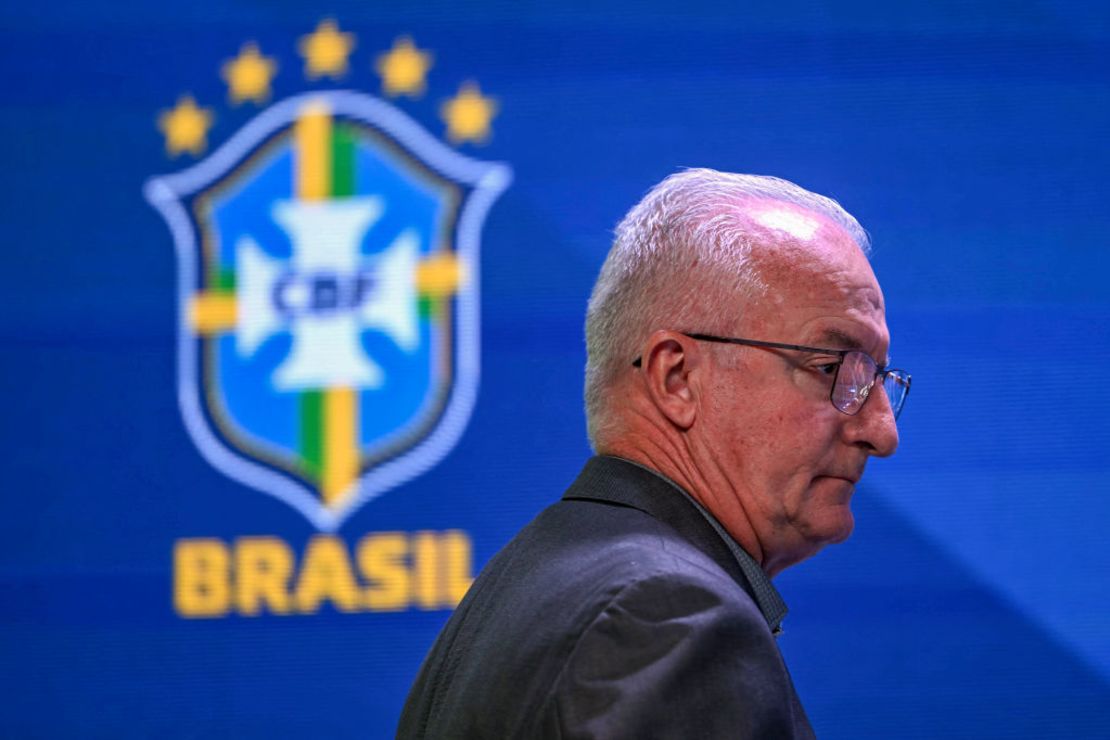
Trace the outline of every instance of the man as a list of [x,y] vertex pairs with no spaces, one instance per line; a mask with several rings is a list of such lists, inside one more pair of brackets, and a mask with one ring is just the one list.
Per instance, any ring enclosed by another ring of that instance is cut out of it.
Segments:
[[895,421],[909,388],[909,375],[886,367],[889,341],[882,294],[866,257],[868,238],[859,224],[833,201],[778,179],[691,169],[665,179],[625,216],[591,297],[587,319],[586,407],[590,438],[597,453],[563,497],[519,533],[483,570],[425,660],[402,715],[398,736],[407,738],[668,737],[789,738],[813,735],[774,640],[786,609],[769,578],[852,532],[850,498],[870,456],[890,456],[899,442]]

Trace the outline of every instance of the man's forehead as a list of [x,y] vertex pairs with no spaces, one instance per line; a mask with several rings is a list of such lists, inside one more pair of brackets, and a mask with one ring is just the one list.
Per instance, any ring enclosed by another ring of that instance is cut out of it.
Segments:
[[856,349],[871,353],[885,353],[888,337],[885,322],[885,310],[882,292],[866,257],[854,242],[824,239],[825,231],[809,244],[787,243],[767,251],[758,259],[760,275],[766,287],[765,303],[749,313],[749,318],[755,319],[768,330],[792,334],[787,340],[776,337],[772,341],[790,341],[838,349]]
[[829,322],[817,321],[810,331],[805,332],[804,343],[823,348],[861,351],[871,356],[879,365],[889,363],[889,338],[885,325],[873,326],[869,322],[861,323],[839,320],[830,320]]
[[845,228],[828,217],[793,203],[766,199],[748,199],[741,205],[756,244],[748,257],[761,285],[761,299],[753,302],[747,296],[736,296],[742,303],[737,330],[790,332],[791,338],[773,337],[772,340],[801,342],[803,332],[808,343],[814,344],[821,338],[812,332],[821,317],[833,319],[820,328],[829,330],[825,346],[830,348],[880,350],[885,336],[884,303],[882,293],[866,256],[854,238]]
[[778,312],[810,308],[846,314],[854,312],[869,315],[885,313],[885,304],[881,289],[867,259],[857,247],[846,245],[831,246],[827,245],[814,249],[803,249],[796,245],[783,245],[756,258],[757,271],[765,287],[771,310]]

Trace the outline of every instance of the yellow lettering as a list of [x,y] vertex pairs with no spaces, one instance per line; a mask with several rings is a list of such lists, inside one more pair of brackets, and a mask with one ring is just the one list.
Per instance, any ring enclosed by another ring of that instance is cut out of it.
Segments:
[[177,613],[185,618],[220,617],[233,613],[244,617],[316,613],[328,602],[341,612],[365,612],[450,609],[456,606],[472,584],[473,555],[471,537],[462,530],[367,533],[351,551],[345,538],[324,533],[311,537],[300,555],[290,544],[277,536],[248,536],[229,544],[215,538],[192,538],[176,540],[173,555],[173,604]]
[[453,608],[461,601],[473,582],[472,569],[472,549],[470,539],[465,532],[456,529],[442,533],[440,547],[442,562],[442,595],[441,606]]
[[440,571],[438,540],[435,532],[418,532],[413,536],[412,549],[412,560],[413,596],[417,606],[423,609],[435,609],[440,607],[439,579]]
[[317,535],[310,540],[306,549],[299,579],[294,594],[294,601],[299,612],[312,613],[317,611],[322,601],[328,598],[340,611],[356,611],[359,604],[359,591],[352,572],[345,543],[332,535]]
[[230,560],[226,545],[217,539],[179,539],[174,546],[174,605],[177,613],[185,617],[214,617],[226,615],[230,606],[229,572]]
[[362,575],[369,584],[363,594],[365,607],[373,611],[387,611],[404,609],[408,605],[410,590],[410,580],[405,558],[408,553],[407,537],[401,533],[382,533],[364,536],[358,544],[356,557]]
[[249,616],[257,615],[265,608],[276,614],[284,614],[290,611],[287,587],[293,570],[294,556],[289,546],[278,537],[245,537],[237,540],[235,548],[235,589],[236,605],[239,613]]

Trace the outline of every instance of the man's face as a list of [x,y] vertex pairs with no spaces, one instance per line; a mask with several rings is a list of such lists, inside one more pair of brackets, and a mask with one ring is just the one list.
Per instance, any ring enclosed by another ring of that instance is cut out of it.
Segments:
[[[854,526],[849,500],[870,456],[890,456],[898,445],[898,434],[886,394],[877,386],[856,416],[843,415],[829,401],[835,355],[720,345],[704,347],[708,354],[708,387],[699,450],[726,489],[715,493],[710,506],[727,529],[749,523],[762,551],[764,569],[772,573],[815,553],[822,545],[847,539]],[[768,290],[767,298],[738,316],[736,337],[833,349],[859,349],[886,365],[889,343],[882,294],[867,259],[846,232],[817,216],[789,210],[769,214],[767,223],[793,230],[787,243],[757,265]]]

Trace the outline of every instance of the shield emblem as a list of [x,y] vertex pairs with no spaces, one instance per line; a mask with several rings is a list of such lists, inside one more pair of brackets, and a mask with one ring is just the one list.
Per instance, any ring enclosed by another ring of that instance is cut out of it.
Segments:
[[230,477],[281,499],[298,509],[320,530],[333,531],[363,503],[433,467],[461,437],[475,402],[479,377],[479,239],[486,212],[511,180],[507,166],[475,161],[447,147],[394,107],[365,94],[339,91],[294,97],[268,108],[205,160],[185,171],[148,181],[144,194],[171,227],[179,264],[178,398],[186,427],[205,459]]

